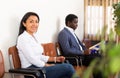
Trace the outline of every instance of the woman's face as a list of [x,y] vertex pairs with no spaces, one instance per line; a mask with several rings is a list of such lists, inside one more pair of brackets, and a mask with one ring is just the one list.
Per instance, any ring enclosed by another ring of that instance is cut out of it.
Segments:
[[26,30],[29,34],[33,35],[33,33],[37,32],[38,27],[39,23],[39,21],[37,17],[37,16],[32,15],[25,21],[27,22],[23,22],[24,27],[25,25]]

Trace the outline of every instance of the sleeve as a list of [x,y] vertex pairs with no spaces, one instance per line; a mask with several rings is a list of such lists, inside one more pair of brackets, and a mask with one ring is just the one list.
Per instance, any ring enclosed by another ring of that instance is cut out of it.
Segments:
[[61,32],[58,37],[58,42],[59,42],[63,52],[64,52],[65,55],[69,55],[67,54],[71,55],[69,54],[73,55],[71,54],[78,55],[83,52],[79,52],[81,51],[75,47],[77,46],[74,46],[74,45],[70,39],[67,33],[65,33]]
[[[38,66],[39,67],[44,67],[45,63],[48,61],[49,57],[50,56],[45,56],[41,54],[43,52],[39,52],[42,51],[42,48],[38,48],[37,46],[33,45],[32,44],[30,40],[26,38],[27,39],[23,38],[20,38],[18,39],[17,48],[19,48],[19,51],[20,49],[22,53],[27,61],[34,65]],[[38,51],[38,50],[39,50],[40,51]],[[43,59],[43,60],[42,61],[42,59]]]

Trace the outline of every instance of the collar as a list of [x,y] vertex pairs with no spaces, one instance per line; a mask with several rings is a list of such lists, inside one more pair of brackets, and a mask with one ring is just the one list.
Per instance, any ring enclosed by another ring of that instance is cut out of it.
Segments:
[[66,26],[65,28],[67,28],[70,32],[74,33],[75,31],[71,28]]
[[32,37],[35,36],[35,32],[33,35],[34,36],[30,35],[27,31],[25,31],[22,33],[29,37]]

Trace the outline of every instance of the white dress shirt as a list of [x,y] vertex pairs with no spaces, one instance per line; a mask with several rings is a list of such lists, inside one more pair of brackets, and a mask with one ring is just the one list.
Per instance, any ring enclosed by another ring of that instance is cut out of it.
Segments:
[[38,41],[38,38],[36,34],[34,34],[34,37],[25,31],[18,37],[17,43],[17,47],[19,55],[21,62],[22,68],[24,68],[28,67],[32,65],[34,65],[38,67],[44,67],[46,62],[48,61],[49,57],[49,56],[42,55],[43,53],[43,48]]

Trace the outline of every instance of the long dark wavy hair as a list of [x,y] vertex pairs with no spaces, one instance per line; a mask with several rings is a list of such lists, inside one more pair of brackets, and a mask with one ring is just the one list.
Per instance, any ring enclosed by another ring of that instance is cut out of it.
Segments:
[[18,36],[23,33],[26,29],[24,25],[23,26],[23,22],[26,23],[26,20],[32,15],[36,16],[38,18],[38,22],[40,19],[38,15],[39,14],[37,14],[34,12],[27,12],[23,17],[20,23],[20,26]]

